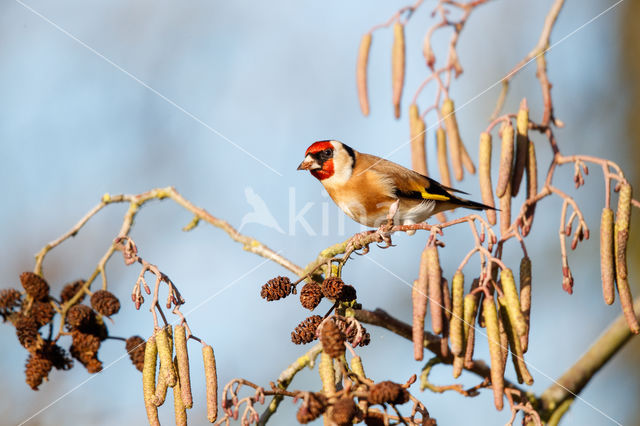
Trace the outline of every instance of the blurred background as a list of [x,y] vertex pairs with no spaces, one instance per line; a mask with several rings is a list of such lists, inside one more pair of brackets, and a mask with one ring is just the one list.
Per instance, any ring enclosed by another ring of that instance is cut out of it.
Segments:
[[[362,229],[339,211],[313,177],[295,170],[309,144],[318,139],[337,138],[361,151],[381,155],[406,144],[389,159],[410,166],[406,107],[426,72],[421,52],[434,1],[426,1],[407,25],[407,75],[401,121],[393,120],[390,77],[391,30],[374,33],[369,72],[371,116],[361,116],[355,90],[355,59],[361,35],[405,5],[405,1],[237,2],[63,1],[5,1],[0,7],[0,139],[3,200],[0,212],[0,287],[19,287],[18,274],[33,269],[33,254],[74,225],[106,193],[136,193],[170,184],[197,205],[239,227],[257,197],[263,200],[281,230],[248,221],[241,229],[302,266],[314,259],[320,250]],[[220,385],[237,376],[265,385],[309,348],[292,345],[289,332],[309,314],[294,297],[269,304],[258,296],[261,285],[287,270],[244,251],[223,232],[204,224],[187,234],[180,230],[192,217],[171,201],[149,203],[139,214],[132,235],[143,258],[157,265],[176,282],[187,302],[184,313],[207,298],[207,302],[187,316],[193,332],[215,347]],[[572,32],[617,2],[589,0],[566,3],[551,37],[552,43],[568,36],[547,55],[556,115],[567,125],[556,133],[562,152],[603,156],[619,163],[637,186],[640,96],[640,3],[626,0],[580,30]],[[602,302],[597,239],[604,184],[596,166],[580,191],[573,190],[571,165],[559,170],[555,184],[575,195],[592,229],[592,238],[569,255],[576,283],[572,297],[563,292],[557,233],[561,202],[549,197],[538,206],[533,231],[527,241],[534,272],[531,343],[527,355],[535,380],[532,390],[539,394],[553,383],[620,312],[619,304],[609,307]],[[140,375],[124,355],[124,342],[108,339],[101,348],[100,358],[108,368],[91,377],[78,362],[70,372],[53,371],[37,393],[23,382],[27,351],[18,344],[13,326],[1,325],[0,423],[113,425],[146,423]],[[551,1],[494,1],[474,11],[461,37],[458,50],[465,73],[452,84],[451,96],[460,106],[497,82],[536,44]],[[410,283],[417,276],[419,256],[427,235],[395,236],[396,247],[353,259],[344,270],[344,280],[355,285],[364,308],[382,307],[404,321],[411,321]],[[612,419],[623,424],[640,424],[638,405],[640,339],[633,339],[590,383],[566,415],[563,424],[609,425]],[[126,205],[112,205],[90,221],[80,233],[47,256],[43,271],[55,294],[68,282],[88,276],[119,230]],[[371,326],[372,343],[359,351],[368,375],[375,380],[405,381],[423,365],[413,360],[411,342]],[[505,424],[510,412],[495,412],[490,390],[475,398],[418,391],[413,389],[441,425]],[[107,267],[110,288],[124,304],[109,330],[115,336],[150,335],[153,321],[146,305],[137,312],[128,300],[139,268],[126,267],[117,255]],[[475,159],[479,133],[485,129],[499,92],[498,84],[457,112],[463,139]],[[527,96],[533,120],[542,114],[540,90],[532,63],[514,79],[504,110],[514,112],[522,98]],[[450,277],[470,244],[466,226],[447,230],[441,256],[445,275]],[[190,425],[205,424],[204,386],[199,345],[190,342],[195,405],[189,413]],[[296,376],[291,389],[317,390],[320,385],[315,369]],[[295,406],[290,401],[283,403],[271,424],[295,424]],[[436,367],[431,379],[438,384],[453,383],[450,367]],[[547,143],[537,138],[541,175],[551,157]],[[505,260],[516,269],[521,255],[516,243],[508,244]],[[477,179],[469,177],[456,186],[480,198]],[[434,172],[434,134],[428,133],[429,167]],[[170,402],[160,409],[165,424],[174,421]],[[443,30],[433,42],[438,47],[448,42],[449,30]],[[476,385],[478,378],[465,374],[458,380],[466,386]],[[427,91],[419,98],[422,106],[430,104],[434,92]],[[478,358],[489,358],[485,343],[476,348]],[[629,258],[637,258],[637,230]],[[465,270],[470,278],[478,268],[476,260]],[[330,306],[325,302],[317,309],[323,314]],[[633,264],[632,278],[640,273]]]

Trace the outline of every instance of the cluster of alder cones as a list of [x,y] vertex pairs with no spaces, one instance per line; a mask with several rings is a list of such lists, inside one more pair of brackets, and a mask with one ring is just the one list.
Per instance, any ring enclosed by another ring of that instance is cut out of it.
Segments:
[[[85,282],[80,280],[67,284],[62,290],[58,299],[51,296],[49,284],[40,276],[32,272],[24,272],[19,276],[23,291],[13,288],[0,290],[0,317],[14,326],[19,343],[29,351],[25,372],[27,384],[34,390],[38,389],[54,367],[59,370],[69,370],[73,365],[73,358],[80,362],[90,373],[96,373],[102,370],[102,363],[98,358],[98,352],[101,344],[109,335],[103,318],[116,314],[120,308],[120,303],[116,296],[105,290],[96,291],[91,296],[89,305],[81,303],[85,297]],[[134,365],[141,371],[144,358],[144,340],[136,335],[126,340],[126,348]],[[63,313],[67,334],[71,335],[72,341],[67,352],[64,348],[58,345],[58,338],[53,338],[52,333],[55,316]],[[48,338],[43,336],[41,329],[48,324],[49,328]]]
[[[336,425],[344,426],[363,421],[369,426],[386,424],[386,415],[380,411],[368,408],[374,405],[401,405],[410,401],[410,395],[407,388],[411,383],[403,385],[389,381],[384,381],[376,383],[366,378],[360,357],[356,356],[351,359],[349,380],[345,384],[343,389],[332,392],[302,392],[297,395],[303,402],[298,411],[296,418],[302,424],[309,423],[324,414]],[[348,335],[344,333],[337,315],[320,322],[319,332],[324,354],[347,368],[345,358],[345,344],[349,339]],[[435,420],[428,417],[425,409],[422,416],[426,415],[421,424],[430,425],[436,425]],[[328,362],[329,377],[333,378],[333,362]],[[320,371],[322,377],[324,368],[321,364]]]
[[[361,325],[351,318],[338,315],[334,315],[326,319],[318,315],[314,315],[307,318],[297,325],[291,335],[292,342],[296,344],[307,344],[317,339],[322,328],[327,328],[326,324],[331,323],[331,327],[337,327],[345,336],[348,342],[355,346],[364,346],[370,344],[370,335]],[[357,294],[354,287],[344,283],[340,277],[328,277],[320,284],[314,281],[306,282],[300,291],[300,303],[305,309],[313,310],[319,305],[323,298],[336,302],[351,304],[355,302]],[[275,301],[296,293],[296,284],[291,283],[288,277],[279,276],[270,280],[262,286],[261,297],[269,301]]]

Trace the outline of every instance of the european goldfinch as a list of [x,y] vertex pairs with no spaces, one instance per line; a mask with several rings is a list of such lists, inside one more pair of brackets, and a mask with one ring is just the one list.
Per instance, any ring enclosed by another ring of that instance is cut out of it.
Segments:
[[492,207],[455,196],[450,192],[467,193],[444,186],[432,179],[392,162],[372,155],[361,153],[336,140],[326,140],[313,143],[306,151],[304,161],[298,166],[298,170],[309,170],[323,185],[333,200],[343,212],[360,224],[371,227],[379,227],[392,217],[394,224],[408,225],[422,222],[436,213],[461,207],[477,210],[492,209]]

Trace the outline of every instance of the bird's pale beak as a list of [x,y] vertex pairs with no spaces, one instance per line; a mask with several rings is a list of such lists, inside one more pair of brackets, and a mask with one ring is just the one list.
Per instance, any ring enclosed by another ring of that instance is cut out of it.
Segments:
[[316,160],[309,156],[307,156],[303,162],[297,167],[297,170],[312,170],[321,169],[322,167]]

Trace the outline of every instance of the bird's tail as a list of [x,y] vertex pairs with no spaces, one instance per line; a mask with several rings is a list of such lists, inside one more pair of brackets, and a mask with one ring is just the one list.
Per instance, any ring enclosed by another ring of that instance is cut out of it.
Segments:
[[456,206],[464,207],[475,210],[500,210],[493,207],[477,202],[456,197],[451,200]]

